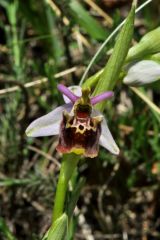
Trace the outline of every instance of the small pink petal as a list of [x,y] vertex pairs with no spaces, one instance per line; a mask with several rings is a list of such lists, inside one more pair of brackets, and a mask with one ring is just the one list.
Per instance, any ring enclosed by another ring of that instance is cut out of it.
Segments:
[[108,91],[106,92],[105,92],[96,96],[91,98],[91,104],[94,105],[106,99],[110,98],[114,96],[114,93],[112,91]]
[[[79,98],[82,96],[82,90],[80,86],[74,85],[67,88],[75,95]],[[63,98],[65,103],[68,103],[72,101],[68,98],[68,97],[63,94]]]
[[67,87],[62,84],[58,84],[57,87],[60,92],[66,96],[71,100],[71,102],[75,103],[78,98],[77,96],[70,91]]

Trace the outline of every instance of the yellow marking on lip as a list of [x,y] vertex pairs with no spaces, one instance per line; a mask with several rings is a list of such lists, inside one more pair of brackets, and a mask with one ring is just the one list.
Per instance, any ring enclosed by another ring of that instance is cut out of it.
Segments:
[[85,149],[83,148],[74,148],[70,150],[72,151],[70,152],[76,153],[74,154],[80,155],[85,153]]

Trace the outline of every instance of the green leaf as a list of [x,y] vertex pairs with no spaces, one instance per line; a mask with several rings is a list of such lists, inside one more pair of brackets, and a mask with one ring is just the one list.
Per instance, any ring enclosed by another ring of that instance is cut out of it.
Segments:
[[25,185],[34,183],[36,180],[35,178],[27,179],[28,178],[24,179],[23,179],[7,178],[3,178],[5,179],[0,179],[0,187],[9,187],[17,185]]
[[103,40],[105,39],[107,35],[107,31],[92,17],[89,14],[78,1],[72,0],[71,0],[70,5],[69,3],[73,16],[80,26],[84,28],[91,37],[98,40]]
[[76,206],[78,200],[81,192],[82,187],[83,188],[85,181],[85,179],[83,178],[77,179],[78,177],[78,172],[75,170],[71,180],[70,183],[73,190],[74,191],[69,192],[67,201],[66,206],[66,211],[68,218],[68,236],[67,234],[68,239],[66,240],[70,240],[74,239],[75,232],[76,230],[77,216],[73,216],[74,210]]
[[31,24],[35,31],[35,33],[39,33],[39,40],[41,37],[41,41],[43,39],[44,46],[47,50],[51,58],[54,57],[54,58],[56,65],[59,63],[61,55],[63,54],[63,49],[57,33],[56,18],[53,11],[50,8],[44,0],[40,2],[38,1],[33,1],[29,0],[31,1],[19,1],[20,8],[24,18],[26,19],[29,24]]
[[64,240],[66,235],[68,222],[68,218],[66,214],[65,213],[60,217],[58,218],[50,228],[45,235],[42,240]]
[[[105,67],[103,72],[100,77],[99,81],[93,95],[96,95],[102,92],[113,89],[118,79],[121,69],[123,65],[129,49],[131,42],[133,34],[134,25],[135,9],[135,5],[133,4],[132,8],[121,31],[116,42],[113,52]],[[103,102],[96,105],[97,109],[102,110],[103,110],[105,106],[105,102]]]
[[154,54],[160,52],[160,27],[159,27],[152,31],[151,31],[144,36],[137,45],[133,46],[129,51],[126,61],[127,63],[133,61],[144,58],[145,57],[149,55]]
[[5,8],[7,8],[9,4],[10,3],[5,0],[1,0],[0,3],[1,6]]
[[61,47],[60,42],[57,34],[56,33],[55,29],[56,29],[55,17],[53,12],[49,5],[48,5],[46,0],[44,0],[44,8],[46,15],[47,21],[49,32],[51,36],[51,47],[54,58],[55,59],[55,63],[58,63],[60,60],[62,52],[61,49],[62,51],[62,45]]
[[152,55],[147,56],[147,58],[146,59],[155,61],[156,62],[160,63],[160,52]]
[[80,178],[80,179],[77,184],[73,191],[73,192],[70,199],[68,200],[70,200],[69,205],[67,211],[69,219],[72,217],[74,209],[75,209],[77,202],[79,198],[80,193],[83,186],[84,186],[85,180],[84,178]]
[[11,232],[3,218],[0,218],[0,233],[2,233],[5,238],[5,239],[10,240],[16,240],[16,239]]
[[90,77],[83,83],[83,87],[85,88],[86,87],[92,87],[96,85],[99,80],[102,73],[104,69],[102,69]]

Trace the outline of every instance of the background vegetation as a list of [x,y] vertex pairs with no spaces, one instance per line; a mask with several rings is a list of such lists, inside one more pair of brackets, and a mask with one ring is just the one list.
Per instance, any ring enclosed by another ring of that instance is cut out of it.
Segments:
[[[126,16],[130,8],[131,1],[119,0],[92,1],[88,0],[80,1],[58,1],[44,0],[38,1],[0,0],[0,148],[0,239],[15,240],[27,239],[40,240],[50,225],[54,194],[60,166],[61,157],[56,151],[57,137],[49,137],[32,139],[25,136],[25,129],[31,121],[48,112],[56,106],[63,103],[63,99],[57,90],[57,83],[62,83],[68,86],[78,84],[83,73],[91,58],[105,39]],[[160,176],[160,147],[159,123],[146,104],[142,101],[128,88],[120,84],[115,91],[115,97],[111,104],[106,110],[109,125],[115,139],[121,150],[120,156],[116,158],[101,148],[98,158],[80,162],[79,168],[80,176],[86,176],[86,182],[83,188],[75,213],[73,227],[76,231],[75,239],[135,239],[159,239],[160,221],[160,202],[159,198],[160,190],[159,182]],[[137,42],[145,33],[159,26],[160,5],[158,0],[155,0],[136,16],[133,44]],[[109,43],[98,58],[90,71],[90,76],[102,68],[105,64],[112,51],[116,38]],[[147,86],[146,90],[151,99],[158,105],[159,101],[159,84],[151,88]]]

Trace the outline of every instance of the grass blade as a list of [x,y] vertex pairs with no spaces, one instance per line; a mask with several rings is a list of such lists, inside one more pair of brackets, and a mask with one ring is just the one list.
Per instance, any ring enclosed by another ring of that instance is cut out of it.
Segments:
[[107,35],[107,31],[92,17],[89,14],[78,1],[72,0],[70,3],[70,7],[72,11],[73,15],[73,16],[80,26],[84,28],[90,36],[94,38],[95,39],[99,40],[103,40],[105,39]]

